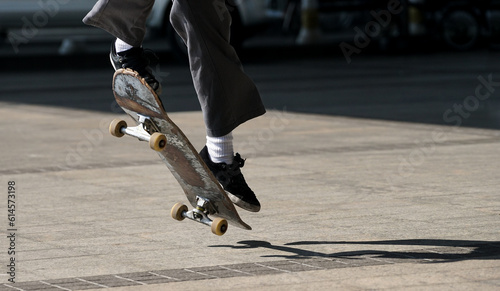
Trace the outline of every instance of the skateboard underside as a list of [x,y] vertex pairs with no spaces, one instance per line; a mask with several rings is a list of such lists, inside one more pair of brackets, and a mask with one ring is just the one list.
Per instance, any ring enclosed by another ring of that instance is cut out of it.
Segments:
[[[207,216],[212,215],[226,219],[230,224],[250,231],[251,227],[242,221],[232,203],[187,138],[183,133],[170,119],[164,110],[161,102],[149,86],[148,87],[135,71],[121,69],[116,71],[113,81],[113,89],[116,101],[122,108],[135,122],[137,126],[129,127],[122,121],[116,121],[109,127],[112,134],[119,136],[125,134],[133,136],[144,141],[149,141],[151,148],[157,151],[160,156],[179,183],[190,203],[195,208],[189,212],[178,204],[172,210],[172,217],[179,219],[186,217],[212,226],[212,220]],[[220,223],[219,220],[213,222]]]

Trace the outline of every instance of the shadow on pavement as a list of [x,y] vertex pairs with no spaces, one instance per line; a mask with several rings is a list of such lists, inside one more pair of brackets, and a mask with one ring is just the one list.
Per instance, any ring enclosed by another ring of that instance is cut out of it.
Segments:
[[[341,241],[304,241],[288,243],[282,246],[278,245],[274,245],[269,242],[263,241],[241,241],[236,245],[230,245],[210,246],[223,248],[240,249],[261,248],[284,252],[290,254],[278,255],[267,255],[262,257],[277,257],[287,259],[304,259],[319,258],[342,259],[361,259],[366,256],[372,259],[390,259],[439,263],[469,260],[496,260],[500,259],[500,242],[496,241],[443,240],[439,239],[415,239],[411,240],[364,241],[357,242]],[[340,246],[345,245],[382,246],[406,246],[410,247],[419,246],[433,246],[436,248],[429,248],[405,251],[397,251],[377,250],[371,247],[368,249],[363,248],[355,251],[326,253],[312,251],[301,248],[298,246],[316,246],[319,245],[325,245]]]

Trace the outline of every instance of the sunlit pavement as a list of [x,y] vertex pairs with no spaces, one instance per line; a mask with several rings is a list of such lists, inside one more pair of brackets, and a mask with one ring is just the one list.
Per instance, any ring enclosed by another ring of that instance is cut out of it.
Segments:
[[[206,226],[189,221],[178,222],[170,218],[170,208],[177,202],[187,202],[182,191],[166,167],[147,145],[132,138],[117,139],[107,132],[108,122],[117,117],[129,118],[115,108],[110,88],[111,72],[107,68],[28,71],[1,74],[0,98],[1,136],[0,180],[4,187],[3,212],[1,290],[78,290],[114,287],[134,290],[204,288],[253,290],[382,289],[498,289],[500,282],[500,248],[498,225],[500,210],[498,157],[500,153],[499,109],[500,55],[494,52],[416,54],[407,56],[359,55],[348,65],[339,53],[330,56],[324,52],[319,56],[259,61],[257,56],[250,56],[244,68],[255,80],[269,109],[266,115],[245,124],[235,132],[235,149],[248,159],[242,171],[263,205],[260,213],[239,212],[242,219],[253,227],[252,232],[231,227],[223,237],[214,236]],[[186,66],[162,63],[158,71],[164,75],[164,101],[172,119],[184,130],[197,149],[203,146],[206,133]],[[8,213],[8,206],[16,203],[15,212]]]

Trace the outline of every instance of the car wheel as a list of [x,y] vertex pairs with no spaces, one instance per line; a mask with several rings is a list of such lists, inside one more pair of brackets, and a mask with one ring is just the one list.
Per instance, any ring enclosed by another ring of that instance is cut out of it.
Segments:
[[455,10],[445,15],[442,22],[441,35],[442,33],[442,39],[447,46],[455,50],[464,51],[469,50],[475,46],[478,41],[480,31],[478,22],[475,16],[466,10]]

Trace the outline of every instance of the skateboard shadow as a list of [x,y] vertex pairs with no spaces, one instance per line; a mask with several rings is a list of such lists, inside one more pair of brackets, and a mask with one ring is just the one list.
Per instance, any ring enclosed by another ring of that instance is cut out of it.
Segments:
[[[452,262],[468,260],[495,260],[500,259],[500,241],[454,240],[428,239],[411,239],[409,240],[362,241],[301,241],[288,243],[284,245],[274,245],[269,242],[251,240],[238,242],[237,245],[229,245],[211,246],[214,247],[223,247],[235,249],[245,249],[260,248],[283,252],[285,254],[267,255],[261,257],[273,257],[287,259],[333,258],[352,259],[359,259],[365,256],[375,259],[391,259],[415,261],[415,260],[430,263],[437,263]],[[342,249],[342,246],[353,245],[360,245],[359,250],[351,251],[342,251],[327,253],[312,251],[307,249],[307,246],[317,246],[319,245],[328,245],[335,246],[336,249]],[[376,248],[376,246],[407,246],[412,248],[407,251],[390,251]],[[424,246],[427,248],[415,248],[419,246]],[[428,248],[433,245],[436,248]]]

